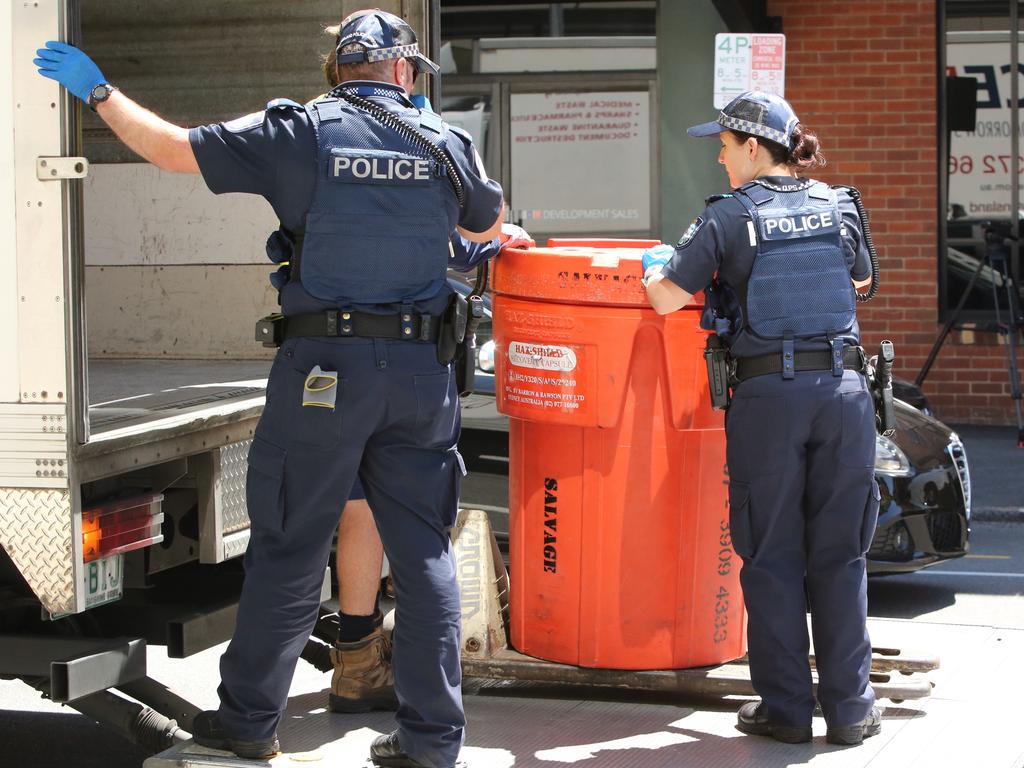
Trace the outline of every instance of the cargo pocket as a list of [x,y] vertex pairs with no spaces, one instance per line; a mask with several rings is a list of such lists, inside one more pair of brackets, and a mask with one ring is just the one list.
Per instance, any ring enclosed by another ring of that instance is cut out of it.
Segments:
[[416,431],[416,440],[426,447],[451,447],[457,442],[458,402],[452,387],[452,374],[450,370],[436,374],[419,375],[414,377],[414,385],[417,402]]
[[862,523],[861,536],[861,554],[866,554],[870,549],[874,536],[876,528],[880,505],[880,490],[876,479],[872,478],[866,506]]
[[286,454],[284,450],[256,436],[253,441],[248,454],[248,469],[246,479],[246,497],[251,526],[255,530],[276,534],[283,533],[285,524],[284,481],[284,469]]
[[735,398],[730,406],[727,428],[727,463],[733,475],[748,479],[777,473],[783,470],[789,451],[787,408],[786,398],[779,396],[767,397],[751,396]]
[[750,490],[748,484],[732,480],[729,485],[729,509],[730,533],[733,549],[737,555],[745,559],[753,558],[755,551],[750,514]]
[[839,459],[841,464],[851,467],[873,467],[875,458],[875,438],[874,405],[871,395],[866,391],[841,392],[841,443]]

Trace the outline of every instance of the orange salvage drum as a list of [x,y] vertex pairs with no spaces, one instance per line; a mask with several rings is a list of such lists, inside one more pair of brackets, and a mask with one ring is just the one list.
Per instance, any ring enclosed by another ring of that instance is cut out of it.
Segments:
[[699,308],[689,308],[661,318],[649,306],[640,282],[642,250],[649,241],[557,240],[545,248],[505,251],[494,263],[494,325],[497,405],[510,418],[509,505],[510,509],[511,643],[517,651],[540,658],[585,667],[628,669],[684,668],[725,662],[745,654],[745,619],[739,581],[740,560],[732,551],[729,534],[725,442],[722,413],[711,410],[703,355],[706,333],[698,327]]

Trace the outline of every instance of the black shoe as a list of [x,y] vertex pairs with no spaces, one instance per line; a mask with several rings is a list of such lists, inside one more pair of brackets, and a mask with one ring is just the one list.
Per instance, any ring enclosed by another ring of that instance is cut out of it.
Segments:
[[808,726],[792,726],[773,724],[761,711],[761,702],[749,702],[740,708],[737,719],[737,729],[746,734],[768,736],[778,741],[786,743],[802,743],[809,742],[812,737],[812,728]]
[[276,733],[269,739],[249,741],[234,739],[228,735],[220,721],[216,711],[203,711],[194,718],[192,730],[193,740],[196,744],[213,749],[229,751],[242,758],[256,760],[270,759],[280,752],[280,745]]
[[400,745],[397,732],[376,737],[371,745],[370,752],[371,759],[374,765],[390,768],[427,768],[407,755]]
[[876,707],[872,707],[866,718],[859,723],[850,726],[828,727],[826,737],[828,743],[840,745],[858,745],[862,743],[863,739],[879,734],[881,729],[881,711]]

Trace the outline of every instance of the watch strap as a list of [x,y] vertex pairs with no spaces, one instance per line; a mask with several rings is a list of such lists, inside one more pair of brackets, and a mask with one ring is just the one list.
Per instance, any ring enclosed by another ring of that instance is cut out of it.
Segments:
[[[95,112],[97,108],[97,104],[105,101],[109,99],[113,92],[119,90],[114,86],[107,82],[96,84],[89,92],[88,105],[91,110]],[[94,93],[101,88],[105,89],[105,94],[101,97],[94,96]]]

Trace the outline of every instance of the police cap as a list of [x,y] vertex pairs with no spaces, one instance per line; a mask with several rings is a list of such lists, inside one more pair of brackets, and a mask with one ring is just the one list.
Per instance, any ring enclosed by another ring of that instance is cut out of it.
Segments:
[[438,74],[439,67],[419,51],[415,33],[409,24],[399,16],[379,9],[354,12],[343,20],[337,40],[338,64],[350,64],[362,62],[374,62],[404,58],[409,59],[420,73]]
[[780,96],[759,91],[749,91],[739,95],[724,107],[715,121],[692,126],[686,131],[690,136],[701,137],[717,135],[725,130],[733,130],[750,134],[775,142],[791,150],[793,146],[793,133],[799,120],[790,104]]

